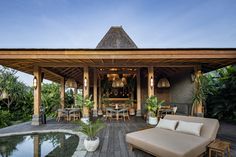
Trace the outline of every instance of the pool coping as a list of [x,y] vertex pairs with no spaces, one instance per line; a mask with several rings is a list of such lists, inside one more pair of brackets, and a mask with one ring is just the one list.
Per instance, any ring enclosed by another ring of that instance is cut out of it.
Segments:
[[83,133],[70,130],[66,129],[56,129],[50,130],[50,129],[48,130],[38,130],[30,131],[18,132],[4,133],[0,134],[0,137],[4,137],[8,136],[19,135],[31,134],[38,133],[53,133],[58,132],[63,133],[67,133],[71,134],[76,135],[79,137],[79,143],[73,155],[71,156],[74,157],[83,157],[85,156],[87,152],[85,148],[83,142],[84,144],[84,140],[87,136],[84,134]]

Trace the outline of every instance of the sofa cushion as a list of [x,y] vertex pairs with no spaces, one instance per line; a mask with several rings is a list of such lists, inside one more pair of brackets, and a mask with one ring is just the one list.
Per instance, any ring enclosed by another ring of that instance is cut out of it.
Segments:
[[202,125],[203,127],[203,123],[187,122],[183,121],[179,121],[178,125],[176,129],[176,131],[182,132],[185,133],[194,135],[199,136],[200,136]]
[[197,136],[186,134],[179,132],[164,129],[158,128],[151,128],[153,129],[148,129],[127,134],[126,137],[126,141],[131,144],[139,148],[148,152],[150,152],[154,155],[160,156],[163,157],[194,157],[198,156],[204,152],[206,151],[206,149],[207,145],[211,142],[209,139]]
[[215,139],[219,128],[219,121],[216,119],[209,118],[195,117],[188,116],[172,115],[167,115],[163,118],[166,119],[173,120],[177,120],[181,121],[180,120],[184,121],[191,122],[203,123],[203,126],[201,130],[201,137],[209,138],[212,142]]
[[174,120],[162,119],[161,118],[157,126],[155,127],[159,128],[173,130],[175,130],[176,126],[178,122],[179,121]]

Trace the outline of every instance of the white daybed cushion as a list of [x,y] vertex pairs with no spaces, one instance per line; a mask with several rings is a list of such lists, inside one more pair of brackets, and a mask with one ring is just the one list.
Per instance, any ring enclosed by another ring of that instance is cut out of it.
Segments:
[[177,131],[185,133],[194,135],[199,136],[201,135],[201,129],[203,125],[203,123],[185,122],[187,121],[179,121],[178,125],[176,129],[176,131]]
[[170,120],[164,119],[160,119],[160,120],[157,126],[155,127],[164,129],[173,130],[174,131],[178,122],[177,120]]
[[148,152],[151,152],[153,155],[163,157],[197,157],[201,154],[206,151],[207,145],[211,142],[210,139],[199,136],[196,136],[175,131],[165,129],[157,128],[151,128],[153,129],[148,129],[127,134],[126,135],[126,140],[128,143],[133,145]]

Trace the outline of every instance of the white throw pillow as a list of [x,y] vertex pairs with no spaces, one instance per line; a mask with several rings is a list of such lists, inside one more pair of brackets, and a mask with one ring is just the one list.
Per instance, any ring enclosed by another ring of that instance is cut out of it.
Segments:
[[201,129],[203,125],[203,123],[185,122],[187,121],[179,121],[178,125],[176,129],[176,131],[182,132],[185,133],[194,135],[199,136],[200,136],[201,132]]
[[160,120],[157,126],[155,127],[159,128],[173,130],[175,130],[176,126],[178,122],[177,120],[172,120],[164,119],[160,119]]

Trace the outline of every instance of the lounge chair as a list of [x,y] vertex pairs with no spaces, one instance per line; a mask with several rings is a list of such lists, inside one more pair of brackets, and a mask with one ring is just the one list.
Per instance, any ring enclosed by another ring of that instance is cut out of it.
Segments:
[[218,130],[219,126],[219,122],[215,119],[196,117],[183,116],[175,115],[166,115],[163,119],[173,120],[184,121],[188,122],[203,123],[201,130],[200,136],[192,135],[176,131],[169,130],[160,128],[153,128],[135,132],[126,134],[126,140],[132,150],[132,148],[137,148],[156,156],[165,157],[197,157],[202,155],[206,152],[208,144],[215,140]]

